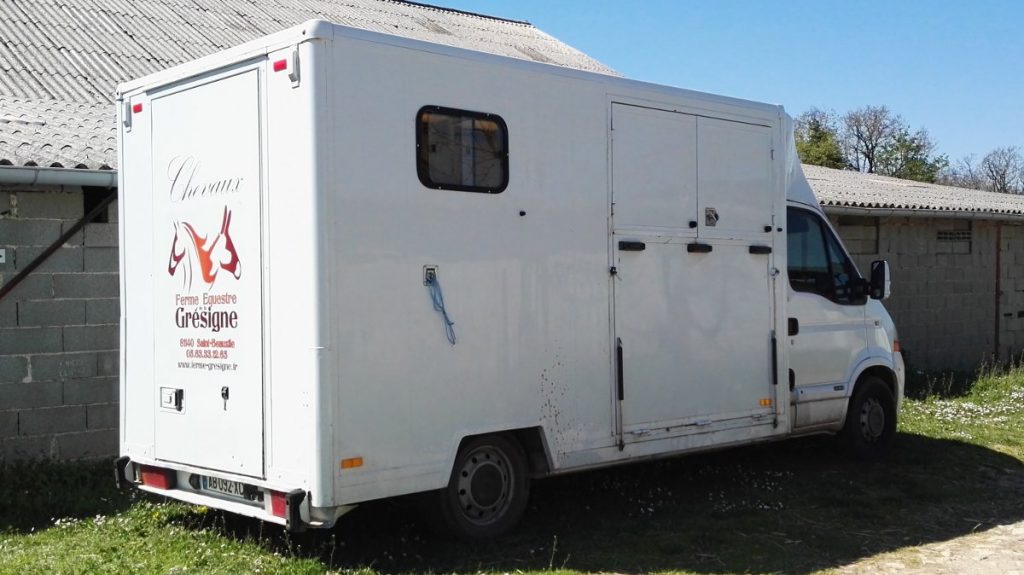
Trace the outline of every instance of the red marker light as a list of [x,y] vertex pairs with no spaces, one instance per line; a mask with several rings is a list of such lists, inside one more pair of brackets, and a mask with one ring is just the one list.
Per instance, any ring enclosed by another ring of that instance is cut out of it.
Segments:
[[287,507],[285,495],[284,493],[275,491],[270,491],[271,509],[271,513],[276,516],[281,517],[286,517],[286,507]]
[[140,472],[142,484],[147,486],[165,490],[174,488],[175,484],[176,474],[171,470],[147,466],[140,466]]
[[142,112],[143,108],[143,104],[141,103],[135,103],[132,107],[132,112],[134,113],[138,113]]
[[273,63],[273,72],[279,72],[287,69],[287,59],[281,59],[283,60],[278,60]]

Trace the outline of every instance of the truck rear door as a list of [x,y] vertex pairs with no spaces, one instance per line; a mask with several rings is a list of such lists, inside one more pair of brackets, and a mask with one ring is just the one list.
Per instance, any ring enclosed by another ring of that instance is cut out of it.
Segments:
[[261,239],[262,151],[261,70],[252,64],[218,72],[196,81],[163,88],[137,100],[147,108],[152,129],[152,241],[153,313],[155,442],[154,454],[157,459],[254,477],[264,475],[264,442],[263,301]]

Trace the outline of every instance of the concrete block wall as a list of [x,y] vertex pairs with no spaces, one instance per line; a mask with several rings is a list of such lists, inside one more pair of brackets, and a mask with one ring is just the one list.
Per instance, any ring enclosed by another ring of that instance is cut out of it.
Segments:
[[[88,224],[0,302],[0,461],[43,458],[70,459],[112,456],[118,451],[118,361],[119,335],[117,214],[116,205],[109,209],[109,223]],[[8,281],[85,214],[83,191],[79,188],[57,187],[41,189],[0,188],[0,249],[4,250],[4,263],[0,263],[0,286]]]
[[[995,297],[996,291],[996,221],[937,218],[878,217],[878,253],[862,253],[853,256],[861,272],[867,276],[872,261],[882,259],[889,261],[892,273],[892,297],[884,302],[897,325],[901,342],[912,370],[973,370],[983,363],[992,361],[996,351]],[[972,230],[969,244],[939,240],[939,231]],[[842,237],[846,229],[856,227],[855,238],[864,237],[864,229],[849,218],[838,219],[834,215],[831,219]],[[1008,274],[1012,257],[1004,254],[1001,273]],[[1008,241],[1005,236],[1009,227],[1019,234],[1019,227],[1003,223],[1004,245]],[[1024,343],[1024,315],[1022,315],[1019,345]],[[1024,246],[1018,242],[1015,250],[1024,254]],[[1001,342],[1001,356],[1005,358],[1005,347]],[[870,224],[865,217],[860,223]],[[1024,291],[1024,276],[1020,287]],[[1020,307],[1024,311],[1024,297]]]
[[1001,356],[1019,361],[1024,360],[1024,225],[1005,225],[1001,225],[1001,249],[1000,306],[999,310],[1001,326],[999,344]]

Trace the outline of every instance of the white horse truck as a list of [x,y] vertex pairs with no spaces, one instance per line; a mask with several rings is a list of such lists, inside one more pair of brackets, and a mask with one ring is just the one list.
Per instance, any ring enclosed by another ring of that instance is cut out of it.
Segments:
[[525,509],[531,478],[813,433],[838,433],[859,456],[879,456],[892,445],[905,374],[894,325],[880,301],[889,294],[888,264],[875,262],[867,280],[860,275],[815,200],[795,154],[791,120],[780,107],[460,49],[310,20],[302,25],[118,87],[121,280],[120,484],[280,524],[292,530],[329,526],[359,503],[419,492],[441,523],[464,538],[496,536],[512,528]]

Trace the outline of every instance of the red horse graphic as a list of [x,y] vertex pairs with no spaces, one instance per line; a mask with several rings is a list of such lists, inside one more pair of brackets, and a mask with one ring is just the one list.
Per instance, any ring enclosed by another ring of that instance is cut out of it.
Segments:
[[[184,222],[174,224],[175,230],[168,266],[168,273],[173,277],[182,261],[186,259],[186,267],[183,273],[182,280],[187,289],[191,289],[192,279],[192,263],[194,258],[198,262],[204,283],[212,286],[217,277],[219,270],[222,269],[230,273],[238,280],[241,275],[240,261],[229,232],[232,213],[225,207],[220,232],[209,241],[209,236],[201,236],[190,223]],[[188,240],[183,241],[179,251],[179,236],[183,229]],[[190,253],[196,257],[185,258]]]

